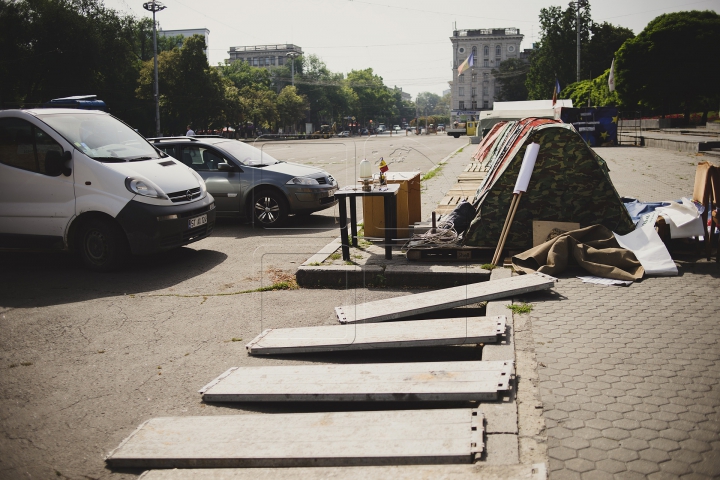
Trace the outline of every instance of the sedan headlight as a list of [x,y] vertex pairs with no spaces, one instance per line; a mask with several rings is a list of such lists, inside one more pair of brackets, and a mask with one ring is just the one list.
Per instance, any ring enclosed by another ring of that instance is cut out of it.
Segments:
[[293,184],[298,185],[319,185],[319,183],[316,179],[312,178],[304,177],[295,177],[287,182],[286,184],[291,185]]
[[126,177],[125,184],[126,188],[132,193],[153,198],[168,199],[167,195],[159,187],[149,180],[141,177]]

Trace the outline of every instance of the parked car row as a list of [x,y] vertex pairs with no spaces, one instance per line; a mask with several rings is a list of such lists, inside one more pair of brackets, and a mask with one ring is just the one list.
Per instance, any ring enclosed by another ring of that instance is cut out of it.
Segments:
[[123,122],[101,110],[61,109],[0,110],[0,248],[46,249],[69,250],[77,253],[88,268],[100,271],[112,270],[122,265],[129,254],[149,254],[182,246],[205,238],[212,233],[216,215],[248,218],[265,227],[279,226],[291,214],[311,213],[334,205],[337,182],[326,172],[318,168],[279,161],[258,149],[239,141],[222,138],[162,138],[147,140]]

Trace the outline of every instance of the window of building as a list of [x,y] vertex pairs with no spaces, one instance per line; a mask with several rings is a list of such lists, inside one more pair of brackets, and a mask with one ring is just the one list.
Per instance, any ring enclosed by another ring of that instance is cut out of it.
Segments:
[[483,50],[484,52],[484,56],[489,56],[489,48],[488,46],[484,46]]
[[472,97],[475,97],[477,94],[477,89],[476,87],[472,87]]
[[489,104],[490,103],[486,100],[487,101],[483,101],[483,108],[486,109],[488,108]]
[[459,87],[459,96],[464,96],[464,87]]
[[502,46],[498,45],[497,44],[495,54],[496,56],[500,56],[501,54],[501,47]]
[[464,74],[460,74],[462,75],[459,75],[458,80],[459,83],[464,83]]
[[477,47],[473,46],[472,49],[472,54],[474,58],[477,58]]
[[489,61],[488,59],[484,59],[483,64],[484,67],[489,67]]
[[252,65],[255,66],[259,66],[259,58],[257,57],[253,57],[252,60]]
[[471,109],[473,110],[477,110],[477,101],[472,101],[471,105]]
[[489,89],[487,84],[484,84],[482,90],[483,91],[483,95],[487,95],[489,90]]
[[500,65],[501,61],[501,57],[498,57],[494,60],[496,61],[496,65]]
[[465,102],[463,101],[459,101],[458,108],[458,109],[463,110],[465,109]]
[[284,57],[280,56],[278,56],[278,65],[280,66],[284,65]]
[[477,81],[477,75],[476,73],[472,73],[471,78],[471,82],[473,82],[473,83]]

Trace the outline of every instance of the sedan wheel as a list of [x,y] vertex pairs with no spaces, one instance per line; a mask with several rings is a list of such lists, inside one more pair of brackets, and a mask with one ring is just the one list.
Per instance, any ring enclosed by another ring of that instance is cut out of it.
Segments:
[[253,216],[256,223],[266,228],[280,226],[284,221],[287,216],[287,208],[285,199],[279,193],[269,190],[263,190],[258,192],[254,195],[253,208]]

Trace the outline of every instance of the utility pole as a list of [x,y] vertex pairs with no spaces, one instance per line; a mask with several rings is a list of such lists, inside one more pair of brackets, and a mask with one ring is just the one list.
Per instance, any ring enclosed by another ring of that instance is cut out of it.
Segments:
[[300,55],[297,52],[293,51],[286,53],[286,56],[290,59],[291,65],[291,83],[293,87],[294,85],[294,59]]
[[589,6],[588,0],[576,0],[575,2],[571,2],[571,4],[576,3],[576,21],[577,41],[577,57],[576,61],[577,69],[576,81],[579,82],[581,79],[581,13],[581,8]]
[[154,90],[155,108],[156,130],[156,136],[161,136],[159,105],[159,91],[158,70],[157,49],[156,26],[155,13],[164,10],[166,7],[159,1],[154,0],[143,4],[143,8],[153,13],[153,39],[154,61]]

